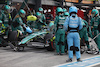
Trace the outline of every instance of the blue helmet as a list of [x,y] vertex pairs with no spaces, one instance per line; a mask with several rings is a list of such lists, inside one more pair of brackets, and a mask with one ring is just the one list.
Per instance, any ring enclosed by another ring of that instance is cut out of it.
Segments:
[[77,12],[77,7],[73,6],[72,5],[69,9],[69,13],[75,12],[76,14]]
[[41,13],[40,12],[36,12],[36,16],[41,16]]
[[99,15],[99,11],[96,9],[92,9],[92,12],[91,13],[94,18],[96,15]]
[[66,8],[63,8],[63,12],[67,12]]
[[4,9],[6,13],[10,13],[10,6],[9,5],[5,5],[4,8]]
[[25,10],[21,9],[20,8],[19,14],[21,17],[25,17],[26,13]]
[[0,22],[1,23],[2,23],[1,19]]
[[51,27],[55,24],[51,22],[50,22],[49,25],[49,27]]
[[65,11],[64,16],[69,16],[69,14],[70,13],[66,12]]
[[53,31],[54,27],[54,23],[52,22],[50,22],[49,25],[49,30],[52,31]]
[[43,11],[43,8],[41,7],[37,10],[42,11]]
[[20,9],[19,13],[26,14],[25,10],[21,9]]
[[59,12],[63,12],[63,9],[61,7],[57,7],[56,12],[57,15]]
[[10,6],[9,5],[5,5],[4,8],[6,10],[10,10]]

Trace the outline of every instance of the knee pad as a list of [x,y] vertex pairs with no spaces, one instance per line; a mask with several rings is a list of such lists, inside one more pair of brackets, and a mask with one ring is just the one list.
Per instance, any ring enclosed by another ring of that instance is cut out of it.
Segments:
[[74,46],[71,46],[70,49],[72,52],[74,50]]
[[79,51],[79,48],[77,47],[75,47],[75,51]]
[[61,43],[59,42],[56,44],[59,45]]
[[64,45],[64,42],[61,42],[62,45]]

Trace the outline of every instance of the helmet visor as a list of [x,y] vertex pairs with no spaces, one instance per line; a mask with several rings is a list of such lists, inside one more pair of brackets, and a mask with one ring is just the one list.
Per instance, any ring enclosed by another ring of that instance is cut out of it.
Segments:
[[23,17],[24,19],[25,15],[26,14],[21,13],[21,17]]
[[95,16],[95,12],[93,12],[91,14],[93,18]]
[[68,15],[65,15],[65,17],[68,17]]
[[6,9],[5,11],[6,13],[10,13],[10,9]]

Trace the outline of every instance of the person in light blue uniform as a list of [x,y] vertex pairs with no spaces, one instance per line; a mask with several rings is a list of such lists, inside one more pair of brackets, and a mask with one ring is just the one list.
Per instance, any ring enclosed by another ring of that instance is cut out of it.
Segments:
[[81,61],[80,57],[81,59],[80,49],[80,37],[78,31],[79,30],[81,30],[83,26],[81,20],[81,18],[77,16],[77,8],[75,6],[71,6],[69,9],[69,12],[70,16],[66,18],[66,20],[64,24],[64,30],[67,31],[68,31],[67,39],[68,47],[69,59],[65,61],[68,62],[72,62],[73,56],[73,50],[75,50],[76,57],[78,62],[82,62]]

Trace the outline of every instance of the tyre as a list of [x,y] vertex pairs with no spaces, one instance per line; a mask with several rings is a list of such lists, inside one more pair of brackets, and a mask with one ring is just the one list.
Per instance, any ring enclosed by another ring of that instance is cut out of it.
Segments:
[[47,48],[48,51],[54,51],[55,49],[54,42],[49,40],[52,38],[53,38],[53,34],[46,34],[44,38],[44,41],[46,45],[48,42],[49,46]]
[[17,35],[17,31],[10,31],[8,35],[9,42],[10,41],[17,41],[18,39]]
[[54,51],[55,50],[55,46],[54,42],[50,42],[48,47],[47,48],[48,51]]
[[45,41],[50,40],[53,36],[53,34],[46,34],[44,37],[44,39]]

